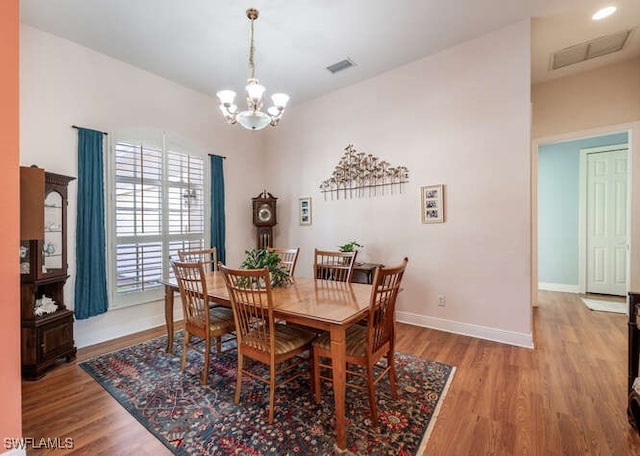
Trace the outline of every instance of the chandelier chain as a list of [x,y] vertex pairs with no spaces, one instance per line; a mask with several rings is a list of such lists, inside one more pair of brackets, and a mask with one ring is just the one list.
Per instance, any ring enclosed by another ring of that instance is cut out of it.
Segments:
[[252,17],[251,21],[250,32],[250,47],[249,60],[251,75],[251,79],[255,79],[255,66],[254,57],[255,53],[254,38],[254,20]]

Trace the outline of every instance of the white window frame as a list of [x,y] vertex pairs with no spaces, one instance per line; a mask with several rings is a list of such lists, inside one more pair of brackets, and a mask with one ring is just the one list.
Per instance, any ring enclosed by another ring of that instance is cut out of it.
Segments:
[[209,246],[210,236],[210,205],[208,201],[210,193],[210,165],[208,155],[188,141],[175,135],[154,129],[131,129],[110,133],[109,137],[106,170],[107,182],[105,187],[107,235],[107,284],[109,296],[109,309],[117,309],[157,301],[164,299],[164,287],[160,286],[146,291],[137,291],[126,293],[118,293],[116,285],[116,265],[117,243],[115,185],[116,172],[115,153],[116,144],[120,141],[128,141],[137,142],[152,141],[162,145],[162,215],[168,214],[168,193],[169,183],[167,174],[169,144],[173,152],[182,152],[203,159],[204,232],[202,237],[197,234],[169,234],[169,217],[162,216],[162,232],[159,236],[162,246],[162,255],[163,261],[162,270],[163,280],[168,278],[170,271],[170,261],[177,258],[170,258],[169,251],[169,243],[173,240],[202,239],[205,246]]

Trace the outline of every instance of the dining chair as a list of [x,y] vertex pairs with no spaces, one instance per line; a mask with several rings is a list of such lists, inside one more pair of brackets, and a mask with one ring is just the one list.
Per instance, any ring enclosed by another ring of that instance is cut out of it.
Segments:
[[217,251],[216,247],[211,247],[211,248],[195,250],[182,250],[178,251],[179,260],[182,262],[201,262],[207,272],[218,270],[218,266]]
[[300,249],[296,248],[285,249],[268,247],[267,251],[275,253],[280,257],[280,266],[288,273],[289,277],[293,280]]
[[[209,357],[211,350],[211,341],[214,339],[217,353],[222,353],[222,336],[235,332],[235,324],[232,310],[224,307],[210,307],[207,298],[207,286],[205,278],[205,272],[203,264],[199,262],[173,262],[173,268],[178,284],[183,308],[184,324],[184,338],[181,365],[181,371],[183,371],[186,363],[187,352],[190,347],[204,355],[204,363],[201,381],[203,385],[207,384],[209,365]],[[202,351],[196,344],[204,339],[205,347]],[[195,343],[191,342],[192,336],[198,339]]]
[[[346,339],[347,385],[368,392],[373,425],[378,426],[377,406],[375,392],[375,386],[388,372],[392,396],[397,399],[396,375],[394,363],[395,323],[395,305],[401,282],[408,260],[406,256],[400,265],[393,267],[377,268],[375,273],[370,300],[367,326],[353,325],[346,329]],[[321,379],[332,381],[331,377],[322,375],[322,369],[332,369],[331,362],[331,344],[330,335],[325,332],[318,337],[313,343],[314,396],[317,403],[321,402]],[[362,380],[359,384],[349,380],[349,376],[361,378],[367,383],[365,387]],[[349,364],[361,366],[363,370],[356,370],[349,368]],[[386,358],[386,365],[377,364],[382,358]],[[325,358],[330,361],[323,365],[321,358]]]
[[350,283],[353,272],[357,251],[349,252],[329,251],[314,249],[314,277],[317,279],[341,281]]
[[[308,360],[310,372],[309,379],[313,379],[312,354],[307,358],[299,356],[307,350],[312,350],[311,343],[316,334],[290,325],[278,324],[274,321],[272,293],[268,269],[233,269],[220,265],[228,291],[236,323],[237,347],[238,360],[236,389],[233,403],[239,403],[241,395],[242,377],[245,375],[269,385],[269,399],[268,422],[273,424],[275,389],[305,374],[304,370],[292,370]],[[268,378],[245,367],[244,360],[245,356],[268,366],[269,370]]]

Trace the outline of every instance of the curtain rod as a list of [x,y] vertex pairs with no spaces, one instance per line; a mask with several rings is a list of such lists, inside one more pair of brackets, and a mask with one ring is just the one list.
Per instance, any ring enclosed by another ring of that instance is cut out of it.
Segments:
[[210,154],[212,153],[208,154],[208,156],[219,156],[223,159],[224,159],[228,158],[225,156],[221,156],[217,154]]
[[[77,129],[82,128],[75,125],[70,126],[75,129]],[[106,135],[105,136],[109,134],[106,132],[100,132],[104,134],[102,135]]]
[[[82,128],[75,125],[70,126],[75,129],[77,129]],[[108,135],[108,133],[107,132],[103,132],[102,131],[103,135]],[[221,156],[221,158],[225,159],[228,157],[224,156]],[[207,155],[212,156],[213,156],[218,154],[209,154]]]

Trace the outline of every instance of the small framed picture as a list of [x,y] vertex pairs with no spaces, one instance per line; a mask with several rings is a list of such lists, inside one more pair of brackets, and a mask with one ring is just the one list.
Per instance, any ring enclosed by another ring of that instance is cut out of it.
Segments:
[[437,185],[421,186],[421,211],[422,223],[444,223],[444,185],[442,184]]
[[312,225],[312,212],[311,197],[304,197],[299,199],[299,225]]

